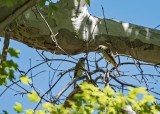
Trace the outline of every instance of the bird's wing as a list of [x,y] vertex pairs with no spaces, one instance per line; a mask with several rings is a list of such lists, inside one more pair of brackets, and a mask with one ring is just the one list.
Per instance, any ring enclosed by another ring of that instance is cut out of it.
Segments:
[[83,72],[83,65],[81,65],[81,61],[79,61],[76,66],[75,68],[74,77],[78,76],[76,75],[81,75],[81,72]]
[[78,69],[79,65],[77,64],[75,68],[74,77],[76,76],[79,68]]
[[111,50],[110,49],[106,49],[105,52],[108,56],[108,61],[114,65],[116,64],[115,57]]

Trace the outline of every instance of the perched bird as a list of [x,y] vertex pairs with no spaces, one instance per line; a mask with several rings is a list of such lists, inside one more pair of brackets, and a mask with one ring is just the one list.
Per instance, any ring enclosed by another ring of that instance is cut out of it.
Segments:
[[117,67],[118,66],[116,62],[115,57],[113,53],[110,48],[107,47],[103,45],[99,45],[96,49],[95,51],[100,51],[103,55],[103,57],[115,67],[117,71],[119,76],[120,76],[120,74]]
[[[85,58],[80,58],[78,62],[75,67],[74,78],[78,78],[83,74],[85,66]],[[76,83],[74,83],[74,88],[76,85]]]

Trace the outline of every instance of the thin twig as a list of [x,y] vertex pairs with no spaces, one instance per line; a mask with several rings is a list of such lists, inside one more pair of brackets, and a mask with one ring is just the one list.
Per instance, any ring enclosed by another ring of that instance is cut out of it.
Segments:
[[77,81],[78,81],[79,78],[75,78],[65,86],[54,98],[54,102],[56,102],[59,98],[71,85]]
[[61,50],[66,54],[69,55],[66,51],[63,51],[65,50],[61,48],[58,43],[56,37],[57,34],[55,35],[52,30],[49,24],[42,14],[38,9],[36,6],[36,9],[39,14],[42,18],[46,24],[51,34],[50,37],[51,35],[52,41],[56,44],[56,48],[57,47]]

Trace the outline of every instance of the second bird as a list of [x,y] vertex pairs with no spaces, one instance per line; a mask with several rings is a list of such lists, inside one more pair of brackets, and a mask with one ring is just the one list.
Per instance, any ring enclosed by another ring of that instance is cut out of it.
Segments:
[[115,67],[117,71],[119,76],[120,76],[120,74],[117,68],[118,65],[117,65],[114,54],[113,53],[110,48],[107,47],[103,45],[99,45],[96,49],[95,51],[100,51],[103,55],[103,57]]
[[[74,78],[80,78],[78,77],[82,76],[83,72],[84,72],[85,64],[85,58],[80,58],[78,62],[75,67]],[[76,85],[76,84],[75,82],[74,85],[74,89]]]

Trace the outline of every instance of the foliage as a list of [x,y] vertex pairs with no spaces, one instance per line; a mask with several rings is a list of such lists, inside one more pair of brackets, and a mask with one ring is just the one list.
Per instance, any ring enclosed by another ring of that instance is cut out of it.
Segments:
[[32,82],[31,79],[30,79],[26,76],[21,76],[20,78],[21,82],[27,85]]
[[[15,77],[14,76],[14,72],[18,69],[18,65],[11,59],[11,60],[4,61],[1,63],[0,64],[0,85],[5,84],[7,84],[7,80],[5,79],[9,79],[10,81],[14,79]],[[10,56],[14,58],[18,58],[18,54],[21,52],[18,50],[16,50],[12,48],[8,48],[10,49],[6,50],[10,55]],[[1,59],[1,55],[0,53],[0,57]]]
[[30,93],[28,93],[28,98],[29,98],[31,102],[35,102],[40,100],[40,99],[36,92],[34,90]]
[[[106,87],[101,90],[93,85],[86,82],[81,83],[79,86],[82,92],[74,95],[74,100],[68,100],[70,106],[66,108],[64,104],[56,105],[52,103],[46,102],[41,105],[43,109],[44,110],[38,110],[34,113],[39,114],[65,114],[69,113],[72,114],[87,114],[96,113],[94,112],[101,114],[105,113],[108,114],[124,114],[127,106],[130,105],[133,109],[135,111],[141,114],[153,114],[157,113],[158,110],[160,110],[159,106],[154,104],[156,100],[155,99],[155,98],[146,91],[145,88],[139,87],[141,88],[130,88],[130,91],[127,96],[124,96],[123,94],[116,92],[112,89],[110,87]],[[32,94],[28,94],[31,96],[28,96],[31,101],[32,102],[36,102],[41,97],[38,97],[36,92],[32,90]],[[21,112],[22,106],[21,108],[20,104],[16,103],[16,105],[14,108],[17,112]],[[34,112],[34,110],[29,109],[25,111],[26,113],[27,114],[33,114]],[[138,98],[139,95],[143,96],[142,99]]]
[[17,113],[21,113],[22,111],[22,105],[20,103],[16,102],[14,108],[15,111],[17,111]]

